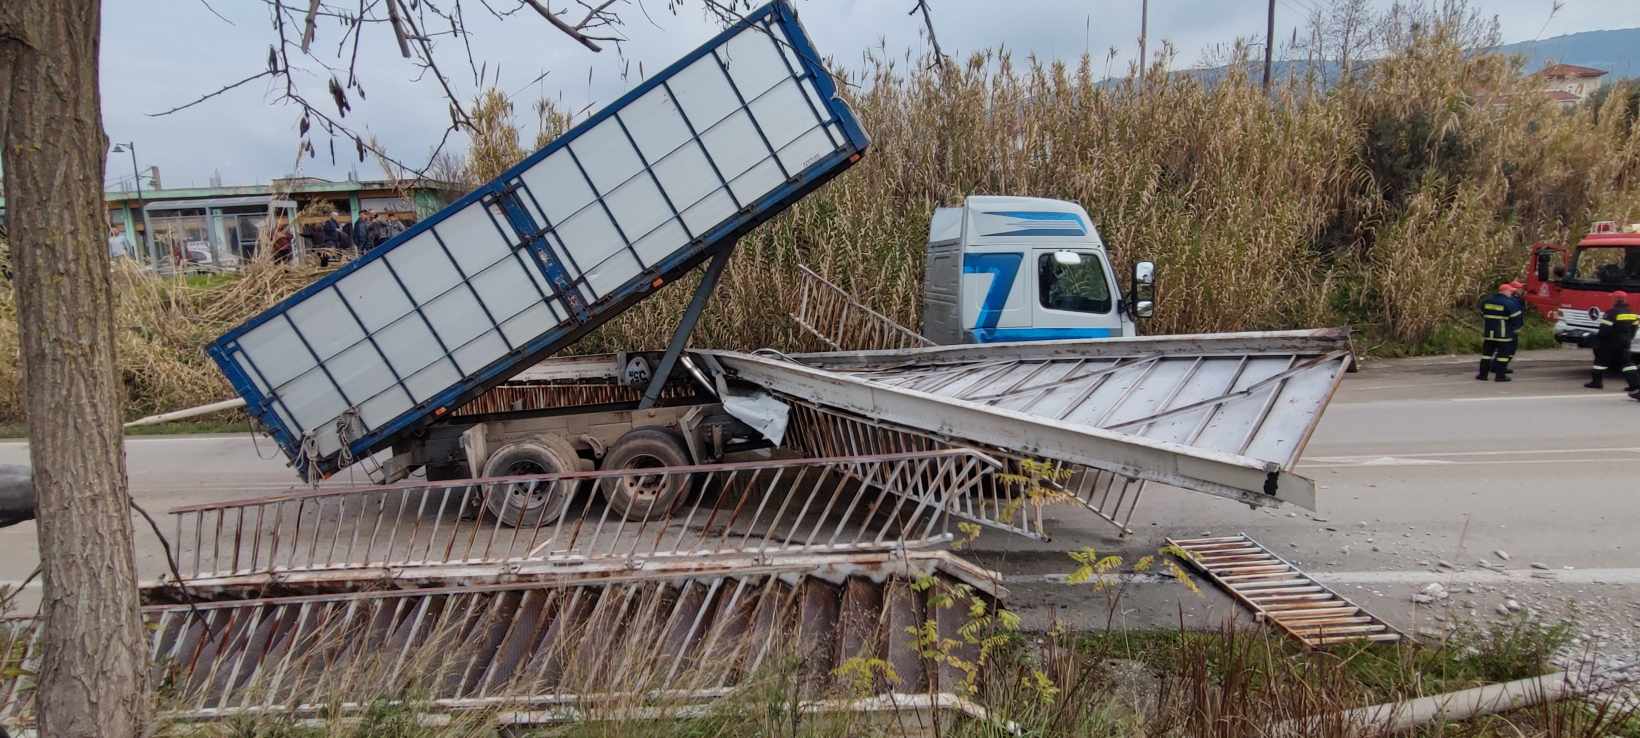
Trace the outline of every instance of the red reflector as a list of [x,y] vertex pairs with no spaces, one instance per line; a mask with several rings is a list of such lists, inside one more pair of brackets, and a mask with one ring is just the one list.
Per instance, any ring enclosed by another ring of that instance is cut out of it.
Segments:
[[657,277],[652,281],[652,288],[658,288],[662,286],[664,282],[663,278]]

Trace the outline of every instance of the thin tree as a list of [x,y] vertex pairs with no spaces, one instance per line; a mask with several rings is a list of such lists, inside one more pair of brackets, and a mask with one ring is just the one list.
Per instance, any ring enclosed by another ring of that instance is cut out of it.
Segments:
[[104,231],[103,175],[108,142],[101,123],[98,61],[100,0],[5,0],[0,3],[0,137],[12,245],[25,396],[43,578],[41,658],[36,689],[40,734],[54,736],[138,737],[144,733],[149,705],[126,476],[122,453],[121,396],[116,374],[111,272]]

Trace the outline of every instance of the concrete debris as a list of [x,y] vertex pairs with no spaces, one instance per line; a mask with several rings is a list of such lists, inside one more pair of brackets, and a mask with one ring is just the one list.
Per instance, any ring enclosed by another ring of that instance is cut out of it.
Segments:
[[1500,549],[1494,551],[1493,555],[1500,559],[1506,561],[1510,559],[1510,555],[1505,551]]
[[1532,562],[1530,565],[1531,568],[1541,570],[1548,570],[1551,568],[1549,566],[1543,563],[1539,562]]
[[1518,600],[1512,599],[1508,599],[1504,602],[1503,607],[1506,608],[1506,613],[1514,613],[1519,612],[1525,609]]

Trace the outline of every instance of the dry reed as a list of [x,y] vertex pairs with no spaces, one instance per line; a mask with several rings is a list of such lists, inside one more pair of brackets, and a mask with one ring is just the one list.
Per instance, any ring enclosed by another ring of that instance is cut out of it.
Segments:
[[[1385,56],[1331,91],[1304,79],[1288,79],[1265,96],[1236,62],[1216,84],[1151,66],[1142,81],[1099,81],[1090,57],[1070,65],[990,51],[944,67],[868,55],[847,95],[874,142],[862,163],[744,238],[694,338],[695,346],[816,348],[785,314],[796,305],[797,264],[805,263],[904,325],[919,326],[923,246],[931,210],[971,194],[1018,194],[1076,200],[1090,211],[1120,269],[1138,258],[1157,260],[1162,276],[1158,314],[1144,329],[1153,333],[1290,328],[1349,323],[1400,346],[1416,345],[1497,281],[1521,275],[1529,242],[1568,239],[1599,219],[1640,220],[1640,136],[1635,125],[1640,88],[1620,83],[1572,112],[1555,108],[1513,59],[1473,52],[1476,40],[1457,19],[1401,15],[1383,20]],[[300,267],[256,263],[233,284],[203,290],[178,279],[120,275],[119,350],[130,415],[189,406],[230,394],[200,349],[229,326],[297,289],[315,273]],[[612,321],[573,349],[582,352],[663,348],[695,282],[693,275]],[[510,100],[488,92],[472,106],[477,128],[463,173],[477,182],[524,156]],[[536,146],[565,128],[573,117],[546,100],[535,105]],[[17,362],[0,362],[0,420],[18,420]],[[0,351],[16,356],[14,309],[8,291],[0,300]]]

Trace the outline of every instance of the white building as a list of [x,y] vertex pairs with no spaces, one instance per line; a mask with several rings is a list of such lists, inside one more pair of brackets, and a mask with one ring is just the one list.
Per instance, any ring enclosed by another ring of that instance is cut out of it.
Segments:
[[1600,87],[1607,72],[1596,68],[1567,64],[1551,64],[1539,72],[1539,76],[1544,79],[1544,90],[1553,100],[1565,107],[1575,106]]

